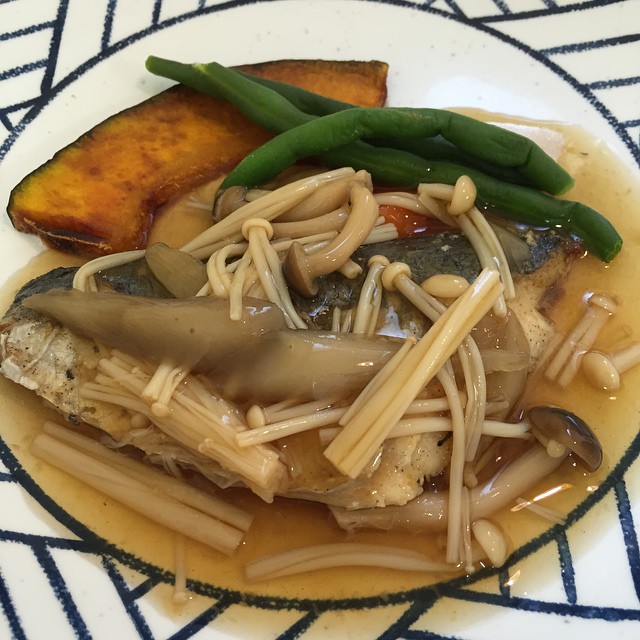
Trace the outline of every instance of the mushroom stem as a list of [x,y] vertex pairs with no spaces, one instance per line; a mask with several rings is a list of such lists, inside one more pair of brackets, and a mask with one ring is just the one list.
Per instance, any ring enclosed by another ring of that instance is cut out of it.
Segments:
[[368,262],[369,269],[364,281],[361,291],[356,310],[352,332],[356,334],[364,334],[370,336],[374,334],[376,324],[381,304],[381,278],[383,270],[391,263],[386,256],[378,255],[374,255]]
[[[467,335],[458,349],[458,353],[464,374],[466,390],[470,397],[476,400],[468,404],[465,413],[465,429],[467,441],[467,460],[471,460],[475,455],[480,437],[486,402],[486,382],[484,365],[477,346],[473,338]],[[404,263],[393,263],[386,268],[382,276],[382,283],[387,290],[397,290],[410,302],[435,324],[448,308],[426,292],[422,286],[418,286],[410,277],[410,268]],[[472,285],[468,284],[458,298],[466,293]]]
[[416,193],[402,192],[383,192],[374,194],[379,206],[386,205],[398,207],[406,209],[422,215],[431,217],[430,211],[420,202]]
[[[193,239],[180,249],[194,255],[198,250],[212,246],[218,248],[218,244],[223,242],[227,245],[231,238],[241,238],[240,231],[245,220],[254,217],[259,217],[270,220],[280,216],[307,198],[317,189],[327,183],[356,175],[352,168],[344,168],[330,171],[294,182],[240,207]],[[213,252],[208,250],[208,256]]]
[[315,218],[324,213],[342,207],[348,198],[351,184],[354,180],[362,182],[370,181],[369,175],[364,171],[359,171],[325,184],[307,198],[284,213],[278,220],[283,223],[298,222]]
[[611,355],[611,361],[620,373],[621,373],[640,363],[640,343],[636,342],[627,347]]
[[319,276],[331,273],[346,263],[354,252],[367,237],[373,228],[378,218],[378,206],[370,189],[366,186],[359,182],[354,182],[350,189],[351,212],[343,228],[336,238],[320,251],[307,255],[301,244],[297,242],[293,242],[284,260],[284,274],[290,285],[303,296],[311,297],[317,293],[318,286],[315,280]]
[[[366,403],[349,419],[340,421],[344,426],[342,431],[323,453],[341,472],[354,478],[360,473],[394,425],[418,394],[435,376],[449,358],[459,347],[475,324],[486,314],[503,290],[497,271],[483,270],[471,287],[440,316],[429,330],[406,354],[399,362],[394,362],[382,368],[379,377],[384,377],[385,381]],[[363,393],[365,397],[369,396],[371,387],[377,387],[378,382],[375,377]],[[385,268],[382,279],[384,286],[388,269],[393,277],[395,268],[393,264]],[[405,277],[400,273],[399,280]]]
[[283,311],[289,328],[307,329],[307,325],[299,315],[292,302],[282,272],[281,260],[270,242],[274,232],[271,223],[261,218],[251,218],[243,223],[242,230],[243,236],[248,240],[248,251],[257,270],[258,276],[266,294],[267,299],[275,304]]
[[273,233],[275,238],[298,238],[328,231],[339,231],[344,225],[348,217],[348,211],[346,207],[340,207],[328,213],[313,218],[297,221],[272,223]]
[[602,329],[611,316],[617,311],[617,303],[606,295],[594,294],[587,299],[587,307],[583,316],[561,345],[555,355],[549,363],[545,375],[549,380],[556,381],[563,387],[568,385],[577,373],[583,354],[590,350]]
[[458,178],[454,186],[436,184],[425,186],[421,193],[422,204],[428,207],[428,201],[424,199],[430,196],[447,202],[446,211],[442,210],[439,214],[434,213],[441,221],[459,227],[471,244],[475,251],[482,268],[494,269],[498,271],[504,286],[504,294],[498,298],[494,307],[495,316],[502,317],[506,316],[507,310],[506,300],[512,300],[515,296],[515,291],[512,276],[504,250],[495,232],[484,216],[475,205],[477,190],[474,182],[469,176],[463,175]]

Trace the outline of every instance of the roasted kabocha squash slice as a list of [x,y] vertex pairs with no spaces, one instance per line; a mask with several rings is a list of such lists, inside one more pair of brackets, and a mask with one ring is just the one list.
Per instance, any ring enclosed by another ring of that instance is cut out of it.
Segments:
[[[177,85],[104,121],[58,152],[52,158],[22,180],[12,191],[7,212],[16,229],[38,235],[46,245],[61,251],[87,257],[144,247],[155,214],[171,200],[188,191],[225,174],[252,150],[273,135],[252,123],[228,103],[201,94],[181,85]],[[382,106],[386,99],[387,64],[379,62],[285,60],[240,67],[253,75],[287,82],[338,100],[366,106]]]

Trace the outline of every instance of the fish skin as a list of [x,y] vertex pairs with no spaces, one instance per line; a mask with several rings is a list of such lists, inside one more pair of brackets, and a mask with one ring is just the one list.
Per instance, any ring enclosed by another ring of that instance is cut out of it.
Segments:
[[[331,325],[331,314],[335,306],[341,310],[355,308],[360,290],[366,276],[368,260],[375,255],[385,255],[391,262],[402,261],[410,266],[412,278],[419,283],[436,274],[447,273],[464,277],[469,282],[473,281],[481,271],[481,266],[476,254],[467,238],[460,232],[447,231],[413,238],[405,238],[361,246],[351,257],[363,270],[359,275],[351,281],[336,272],[318,279],[319,293],[313,298],[306,298],[292,291],[292,300],[312,328],[328,330]],[[575,250],[573,245],[551,232],[518,234],[510,230],[503,230],[520,248],[520,259],[509,264],[514,280],[525,285],[529,275],[549,268],[545,278],[537,277],[547,288],[566,273]],[[392,304],[397,304],[418,322],[417,329],[422,332],[427,325],[415,319],[415,314],[396,295]],[[539,290],[537,298],[541,298],[543,292]],[[521,322],[526,321],[526,317],[519,318]]]
[[323,317],[335,307],[346,309],[356,306],[360,289],[366,276],[368,260],[375,255],[384,255],[392,262],[401,260],[410,266],[413,278],[419,283],[431,275],[444,272],[462,276],[471,281],[479,274],[481,269],[476,255],[468,241],[462,233],[444,232],[415,238],[400,239],[362,246],[351,257],[362,269],[362,273],[350,281],[336,271],[318,279],[319,291],[314,298],[305,298],[292,291],[292,298],[296,307],[306,314],[312,324],[318,323],[318,328],[327,329],[328,318]]
[[[362,267],[362,274],[349,281],[337,272],[319,278],[320,291],[312,300],[292,292],[296,306],[312,318],[318,314],[318,309],[338,307],[344,309],[357,303],[358,295],[365,277],[368,260],[375,255],[385,255],[391,262],[400,260],[409,265],[413,279],[419,282],[439,273],[448,273],[461,276],[471,282],[480,273],[481,267],[475,252],[463,233],[448,231],[419,237],[399,239],[361,246],[351,258]],[[130,263],[111,268],[95,275],[99,290],[110,290],[129,295],[168,298],[172,296],[152,274],[142,257]],[[511,233],[526,249],[526,260],[510,264],[513,273],[527,275],[541,268],[549,259],[551,255],[564,247],[564,241],[551,232],[532,235],[532,241]],[[28,283],[15,295],[14,304],[35,293],[45,292],[53,288],[70,288],[78,267],[56,268]]]
[[67,289],[72,287],[74,277],[78,267],[58,267],[48,272],[29,281],[20,288],[16,294],[7,315],[11,314],[17,306],[21,305],[22,301],[26,298],[32,295],[45,292],[57,288],[63,288]]
[[[124,265],[118,266],[95,275],[98,289],[104,291],[113,291],[130,295],[163,298],[172,297],[170,293],[154,278],[143,259]],[[11,306],[9,312],[17,305],[20,305],[25,298],[40,293],[45,293],[53,289],[71,289],[78,267],[59,267],[31,280],[21,287],[15,296]]]
[[95,275],[98,290],[113,291],[129,295],[162,298],[172,298],[171,293],[158,281],[149,268],[145,260],[141,259],[109,269]]

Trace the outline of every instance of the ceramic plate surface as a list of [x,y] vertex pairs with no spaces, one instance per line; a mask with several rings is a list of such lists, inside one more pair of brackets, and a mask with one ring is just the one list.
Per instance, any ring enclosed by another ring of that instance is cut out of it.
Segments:
[[[640,1],[609,2],[548,0],[319,0],[315,1],[115,0],[0,0],[0,200],[5,207],[11,187],[56,151],[102,119],[165,88],[169,84],[145,72],[143,61],[150,54],[190,61],[216,60],[229,65],[283,58],[379,59],[390,62],[389,103],[396,105],[473,107],[521,116],[580,124],[602,140],[636,173],[640,166]],[[503,638],[507,637],[640,638],[640,555],[637,524],[640,518],[640,466],[636,438],[602,484],[566,521],[518,552],[503,570],[388,597],[353,601],[315,601],[254,598],[216,588],[215,582],[192,585],[202,605],[190,616],[175,616],[158,605],[154,593],[172,577],[104,544],[65,513],[26,474],[5,439],[0,439],[0,638],[143,638],[147,639],[298,638]],[[36,239],[16,233],[5,216],[0,222],[0,277],[3,282],[42,249]],[[510,584],[506,577],[517,562],[548,565],[544,582]],[[583,545],[586,531],[597,529],[599,539]]]

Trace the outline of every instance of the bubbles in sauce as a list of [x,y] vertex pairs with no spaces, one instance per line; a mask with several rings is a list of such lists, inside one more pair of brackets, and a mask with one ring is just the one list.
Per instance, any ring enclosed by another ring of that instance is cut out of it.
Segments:
[[[371,596],[415,588],[441,580],[442,576],[359,568],[324,571],[320,580],[303,575],[275,581],[246,585],[242,566],[252,559],[298,546],[353,539],[333,523],[324,506],[281,499],[269,506],[243,490],[231,490],[228,497],[256,512],[255,522],[236,555],[230,559],[188,540],[185,555],[187,577],[217,587],[276,597],[309,598],[334,598]],[[587,256],[577,260],[563,288],[563,298],[550,314],[560,331],[568,331],[582,314],[581,298],[585,291],[600,291],[615,296],[621,304],[615,320],[607,325],[597,344],[608,351],[633,336],[640,337],[640,324],[636,310],[640,305],[640,289],[636,285],[640,273],[640,224],[633,219],[633,211],[640,211],[640,185],[634,184],[627,170],[609,151],[576,130],[557,126],[568,138],[568,155],[563,161],[577,178],[577,186],[567,197],[584,201],[610,218],[626,241],[622,252],[609,266]],[[3,436],[25,469],[59,505],[90,530],[130,554],[170,572],[175,568],[175,536],[31,457],[27,448],[43,421],[53,415],[28,391],[0,378],[0,412]],[[640,404],[639,394],[628,393],[640,384],[640,367],[624,372],[620,390],[608,393],[594,390],[582,374],[565,390],[541,380],[529,397],[531,403],[557,404],[579,414],[598,434],[606,456],[600,471],[591,475],[568,463],[525,498],[531,500],[535,495],[549,493],[539,504],[565,514],[576,506],[597,486],[621,457],[635,433]],[[491,519],[505,532],[513,549],[547,530],[551,523],[525,509],[515,507],[515,514],[507,511]],[[439,537],[381,532],[359,532],[354,539],[421,550],[445,545]],[[21,282],[62,263],[74,263],[68,257],[47,253],[37,258],[26,273],[18,274]],[[175,236],[176,221],[166,215],[155,228],[151,240],[168,240],[176,247],[183,242]],[[190,220],[190,234],[208,223],[208,210]],[[16,279],[4,292],[3,308],[7,307],[20,283]],[[185,229],[182,218],[177,226]]]

